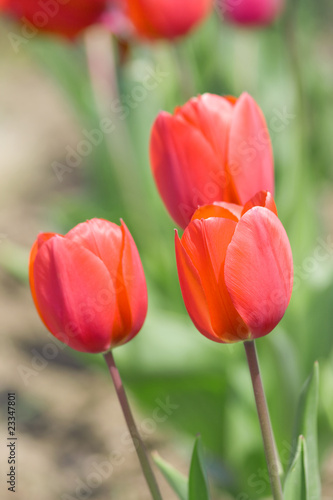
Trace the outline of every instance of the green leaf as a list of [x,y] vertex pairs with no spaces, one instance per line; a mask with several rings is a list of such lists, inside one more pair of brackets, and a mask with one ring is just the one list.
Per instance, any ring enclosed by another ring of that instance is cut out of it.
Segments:
[[188,500],[188,478],[178,471],[170,464],[161,458],[157,453],[153,453],[153,459],[156,464],[162,473],[169,484],[178,496],[180,500]]
[[307,496],[306,474],[305,470],[306,458],[306,440],[301,434],[298,439],[298,443],[295,456],[293,461],[290,467],[285,481],[284,488],[284,500],[310,500],[311,497]]
[[205,468],[204,463],[202,445],[200,436],[198,436],[195,443],[193,452],[192,456],[189,479],[189,495],[188,500],[210,500],[207,477]]
[[318,454],[317,424],[318,402],[319,380],[319,367],[317,361],[311,374],[305,383],[301,392],[296,420],[295,431],[295,436],[303,435],[306,441],[307,453],[307,459],[305,465],[305,471],[307,490],[307,498],[310,500],[320,500],[321,496],[321,490],[319,469]]

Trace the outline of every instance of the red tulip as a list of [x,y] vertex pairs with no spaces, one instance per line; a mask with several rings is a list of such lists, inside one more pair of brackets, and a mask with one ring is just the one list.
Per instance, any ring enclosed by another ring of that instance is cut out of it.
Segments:
[[142,264],[134,241],[123,221],[121,227],[105,220],[93,219],[75,227],[65,236],[52,233],[43,233],[39,235],[31,250],[30,259],[30,286],[35,305],[44,324],[53,335],[74,349],[84,352],[98,353],[128,342],[138,333],[142,326],[147,312],[147,289]]
[[266,206],[249,206],[239,218],[234,206],[228,207],[227,203],[221,206],[220,216],[216,217],[216,210],[200,208],[180,239],[176,232],[176,258],[181,289],[186,308],[197,329],[208,338],[217,342],[227,343],[254,339],[268,334],[283,317],[291,296],[293,275],[292,255],[288,238],[280,221],[274,212],[275,207],[269,198],[260,201]]
[[228,20],[235,23],[245,25],[266,25],[271,23],[279,16],[283,9],[284,5],[284,0],[219,0],[218,5],[222,13],[225,17]]
[[175,0],[125,0],[125,6],[127,14],[138,34],[143,37],[149,39],[155,39],[164,38],[171,39],[185,34],[202,20],[209,12],[213,7],[213,0],[182,0],[182,2]]
[[99,21],[108,4],[108,0],[9,0],[0,0],[0,9],[11,15],[22,23],[22,25],[32,25],[36,30],[44,32],[56,33],[71,38],[75,37],[80,32],[89,26]]
[[274,192],[274,173],[272,149],[268,129],[262,112],[251,96],[244,92],[238,99],[207,94],[191,99],[182,107],[176,108],[174,115],[164,112],[159,114],[152,128],[150,147],[150,155],[153,174],[160,194],[171,216],[181,227],[185,228],[198,206],[209,204],[215,201],[223,201],[243,205],[260,190]]

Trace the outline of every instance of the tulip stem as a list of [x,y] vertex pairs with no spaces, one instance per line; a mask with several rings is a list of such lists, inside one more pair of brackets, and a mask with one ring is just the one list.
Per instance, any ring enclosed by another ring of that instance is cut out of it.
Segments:
[[118,370],[116,366],[112,351],[108,351],[104,356],[106,362],[119,400],[130,434],[141,465],[142,469],[153,499],[156,500],[162,500],[162,497],[158,487],[154,473],[151,466],[145,446],[139,433],[132,414],[121,378]]
[[[138,200],[144,200],[142,182],[137,170],[137,159],[133,153],[133,148],[129,146],[133,143],[124,116],[128,122],[126,112],[130,113],[138,106],[138,102],[132,102],[127,107],[125,99],[131,96],[123,96],[119,94],[119,90],[117,74],[117,67],[112,40],[108,31],[103,28],[95,28],[86,32],[84,39],[88,73],[99,124],[99,128],[105,136],[105,144],[122,199],[125,208],[134,218],[132,222],[141,228],[147,227],[141,223],[149,213],[145,203],[140,201],[140,210],[138,210]],[[110,181],[107,179],[103,186],[109,191]],[[119,113],[122,106],[125,111]],[[107,128],[102,128],[105,123]],[[114,106],[118,106],[116,112]],[[106,167],[111,171],[110,166]]]
[[258,361],[256,347],[254,341],[246,341],[244,344],[254,392],[255,399],[261,430],[264,446],[265,453],[273,496],[273,500],[283,500],[283,495],[279,473],[281,468],[273,433],[266,399],[262,382]]

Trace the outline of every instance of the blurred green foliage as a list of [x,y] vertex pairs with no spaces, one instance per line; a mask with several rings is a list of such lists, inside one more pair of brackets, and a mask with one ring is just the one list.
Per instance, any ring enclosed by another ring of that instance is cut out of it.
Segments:
[[[246,30],[223,24],[215,13],[196,33],[172,46],[165,42],[132,46],[126,62],[120,64],[116,41],[112,42],[117,64],[117,82],[121,101],[128,114],[122,121],[106,102],[105,116],[115,120],[115,131],[84,160],[83,182],[76,197],[69,199],[62,195],[69,177],[65,177],[45,213],[45,230],[49,229],[50,217],[55,230],[65,232],[86,218],[103,217],[116,222],[122,217],[133,234],[141,254],[148,282],[150,302],[148,317],[142,332],[130,343],[116,351],[115,355],[128,388],[148,416],[155,409],[157,399],[169,399],[176,408],[161,428],[174,427],[179,435],[179,443],[174,447],[182,453],[182,446],[189,454],[193,436],[200,432],[209,460],[209,476],[214,485],[238,500],[260,499],[269,496],[269,486],[264,474],[265,462],[250,380],[242,345],[226,346],[212,343],[197,332],[187,316],[180,293],[174,255],[174,226],[158,196],[150,171],[148,146],[151,125],[160,109],[171,111],[193,95],[205,92],[237,95],[246,90],[254,97],[264,111],[272,138],[276,170],[276,201],[280,216],[287,230],[294,254],[295,286],[291,303],[283,320],[273,333],[257,342],[257,347],[274,430],[283,466],[287,469],[290,453],[294,446],[292,434],[300,388],[315,360],[319,360],[321,369],[319,412],[319,459],[323,459],[328,448],[332,447],[333,413],[332,386],[333,382],[332,317],[333,291],[333,220],[327,215],[333,206],[333,145],[331,128],[333,96],[332,34],[331,30],[332,6],[330,2],[290,2],[284,17],[275,25],[262,30]],[[90,85],[83,46],[72,46],[52,40],[42,39],[29,42],[27,50],[58,82],[71,100],[84,127],[90,130],[98,127],[99,119]],[[131,107],[125,102],[136,86],[140,86],[148,68],[165,73],[159,84]],[[80,355],[88,363],[96,363],[96,357]],[[324,257],[316,260],[318,244]]]

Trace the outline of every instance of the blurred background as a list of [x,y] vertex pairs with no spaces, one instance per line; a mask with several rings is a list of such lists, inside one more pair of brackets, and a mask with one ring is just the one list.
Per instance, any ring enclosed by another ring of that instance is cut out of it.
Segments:
[[[244,90],[250,93],[264,111],[273,144],[276,174],[276,201],[280,216],[289,236],[294,255],[295,285],[291,303],[281,324],[270,335],[256,342],[272,421],[283,465],[287,467],[299,391],[317,359],[320,367],[319,448],[324,500],[333,499],[333,308],[333,152],[332,129],[333,105],[333,6],[329,0],[318,2],[289,2],[282,18],[268,28],[246,29],[226,23],[216,11],[197,29],[177,42],[136,43],[126,47],[100,27],[91,28],[75,42],[41,34],[13,48],[8,34],[15,30],[13,23],[3,18],[0,23],[0,274],[1,362],[0,366],[1,470],[6,470],[7,392],[17,392],[18,461],[18,500],[67,500],[75,498],[141,500],[149,498],[102,356],[82,355],[57,344],[40,322],[31,299],[28,283],[28,252],[39,231],[64,233],[86,218],[102,217],[118,223],[123,218],[134,237],[142,258],[149,288],[149,312],[143,331],[131,342],[115,351],[115,357],[135,412],[137,423],[147,445],[187,474],[195,434],[202,434],[213,500],[252,500],[269,498],[270,492],[258,422],[243,345],[218,345],[198,334],[186,313],[179,288],[174,253],[174,226],[158,195],[150,172],[148,143],[151,125],[160,109],[171,111],[195,94],[207,92],[239,96]],[[99,139],[100,121],[108,117],[115,124]],[[177,498],[159,475],[165,500]],[[11,498],[5,484],[1,486],[1,498]]]

